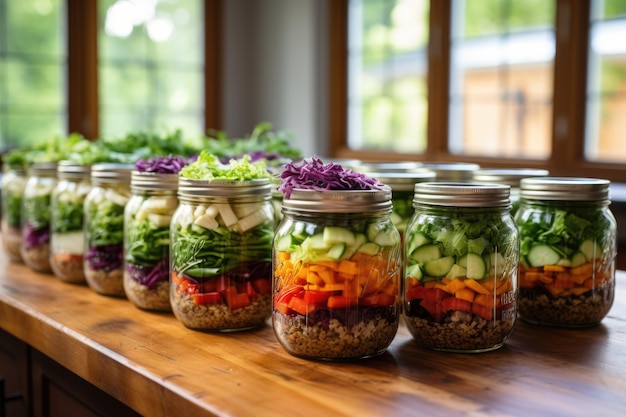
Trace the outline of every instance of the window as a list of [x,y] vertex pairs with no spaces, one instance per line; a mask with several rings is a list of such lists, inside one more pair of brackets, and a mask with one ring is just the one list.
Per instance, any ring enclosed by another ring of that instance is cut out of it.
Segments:
[[623,133],[626,129],[626,60],[626,0],[592,1],[591,20],[591,27],[589,55],[589,69],[587,97],[587,125],[585,147],[585,156],[592,160],[598,160],[620,162],[626,161],[626,148],[624,144]]
[[[485,167],[523,167],[548,169],[552,175],[605,177],[615,181],[626,181],[626,152],[621,135],[625,128],[626,96],[626,42],[626,0],[430,0],[342,0],[331,3],[330,151],[333,156],[371,160],[471,161]],[[425,43],[414,42],[410,51],[399,50],[390,34],[404,21],[412,21],[413,39],[425,39]],[[412,15],[398,19],[393,13],[401,8]]]
[[349,114],[348,143],[353,149],[371,149],[391,147],[396,151],[423,152],[426,146],[427,99],[426,94],[426,48],[428,37],[428,2],[424,0],[364,0],[350,3],[349,18],[349,43],[348,47],[349,65],[348,109]]
[[554,2],[544,0],[453,0],[452,7],[449,125],[449,148],[452,153],[458,154],[500,156],[509,157],[521,155],[534,158],[546,158],[550,152],[552,90],[554,47]]
[[65,79],[67,52],[64,41],[66,36],[64,30],[66,26],[64,2],[60,0],[50,0],[46,1],[32,0],[14,1],[0,0],[0,149],[7,149],[65,133],[65,126],[67,98],[65,91]]
[[219,70],[221,5],[220,0],[71,0],[0,0],[0,151],[76,131],[88,138],[122,135],[134,131],[182,129],[188,135],[202,134],[208,128],[219,128],[220,78]]
[[103,136],[119,136],[131,131],[144,130],[158,131],[182,128],[186,134],[196,135],[204,133],[204,105],[203,17],[201,0],[182,0],[130,2],[126,0],[99,0],[99,63],[100,131]]

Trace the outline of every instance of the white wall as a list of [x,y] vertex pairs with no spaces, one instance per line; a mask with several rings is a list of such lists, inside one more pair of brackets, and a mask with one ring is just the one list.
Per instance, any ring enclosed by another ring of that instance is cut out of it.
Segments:
[[326,154],[327,120],[326,112],[327,48],[327,0],[225,0],[224,4],[224,15],[223,128],[231,136],[240,136],[250,132],[257,123],[263,121],[271,122],[276,130],[289,130],[295,135],[295,144],[305,156]]

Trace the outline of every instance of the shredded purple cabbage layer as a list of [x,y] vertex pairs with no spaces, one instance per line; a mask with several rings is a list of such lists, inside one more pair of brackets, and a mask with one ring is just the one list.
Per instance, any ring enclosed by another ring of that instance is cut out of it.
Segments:
[[150,288],[154,287],[159,282],[169,280],[169,256],[167,259],[163,259],[155,265],[151,267],[129,263],[127,265],[127,270],[132,278],[140,284]]
[[308,160],[295,161],[287,164],[280,175],[281,181],[279,188],[286,198],[290,197],[292,190],[297,189],[304,189],[324,191],[325,190],[376,190],[383,189],[384,184],[378,180],[360,173],[355,172],[349,169],[345,169],[339,164],[332,163],[324,164],[316,155]]
[[188,163],[182,156],[170,156],[172,155],[164,157],[156,157],[148,160],[142,159],[136,162],[135,169],[139,172],[151,172],[153,173],[176,174]]
[[123,263],[123,244],[113,244],[89,247],[85,254],[85,259],[88,263],[90,270],[103,270],[107,272],[120,268]]
[[51,235],[49,227],[45,227],[40,229],[35,229],[31,223],[26,222],[23,227],[23,241],[26,249],[29,250],[45,244],[49,244]]

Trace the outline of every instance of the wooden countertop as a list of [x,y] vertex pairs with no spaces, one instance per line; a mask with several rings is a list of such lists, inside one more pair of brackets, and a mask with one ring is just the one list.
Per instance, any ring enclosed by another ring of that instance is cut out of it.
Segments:
[[172,315],[151,313],[139,310],[128,301],[98,295],[87,287],[64,283],[53,276],[35,273],[23,265],[9,263],[2,253],[0,257],[0,327],[24,341],[145,416],[314,416],[478,416],[625,416],[626,410],[626,272],[619,272],[615,305],[600,326],[582,330],[569,330],[535,327],[519,321],[504,348],[484,354],[456,354],[435,352],[417,346],[403,325],[388,352],[381,356],[355,363],[326,363],[295,358],[284,351],[275,338],[270,325],[255,331],[226,334],[209,334],[186,329]]

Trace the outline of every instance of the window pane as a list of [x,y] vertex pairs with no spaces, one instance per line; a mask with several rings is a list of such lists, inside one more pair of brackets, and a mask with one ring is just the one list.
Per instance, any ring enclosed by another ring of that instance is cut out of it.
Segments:
[[65,2],[61,0],[24,0],[20,1],[0,0],[0,27],[2,31],[0,38],[0,150],[29,145],[36,141],[45,140],[53,136],[66,134],[67,99],[65,92],[65,79],[67,54],[65,44]]
[[425,150],[426,140],[427,102],[426,79],[426,50],[428,38],[428,22],[429,2],[425,0],[350,0],[349,4],[348,63],[348,144],[353,150],[380,149],[407,152],[421,152]]
[[453,0],[451,45],[449,142],[450,152],[467,155],[547,158],[551,150],[551,139],[552,115],[555,2],[543,0]]
[[592,14],[589,55],[589,73],[587,93],[587,112],[585,148],[585,155],[588,159],[612,162],[626,162],[626,147],[624,147],[623,133],[626,129],[626,120],[624,116],[626,112],[626,42],[626,0],[592,1]]
[[121,136],[131,131],[150,130],[171,130],[180,128],[188,135],[204,133],[204,85],[203,0],[148,0],[132,2],[120,0],[100,0],[99,70],[100,94],[100,123],[102,136]]

